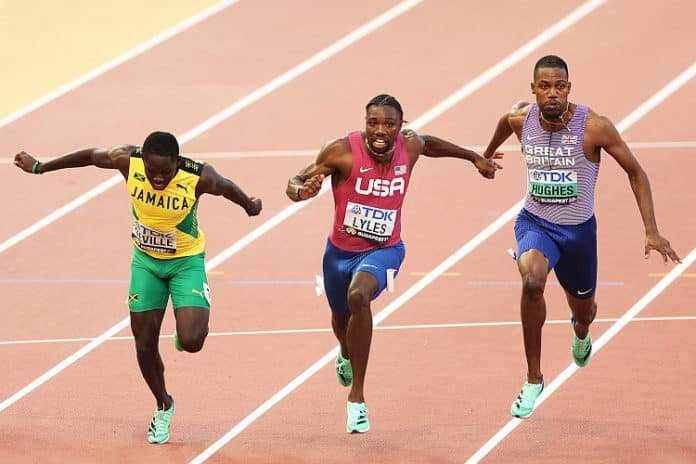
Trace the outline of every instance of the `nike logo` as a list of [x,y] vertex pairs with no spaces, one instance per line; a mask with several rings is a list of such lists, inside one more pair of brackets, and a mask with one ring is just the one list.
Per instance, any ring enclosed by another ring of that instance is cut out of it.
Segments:
[[364,173],[369,171],[373,169],[373,167],[366,168],[362,167],[360,167],[360,173]]
[[531,141],[539,138],[543,136],[543,134],[541,135],[539,135],[532,137],[528,135],[527,136],[526,140],[529,141]]
[[578,291],[577,294],[580,295],[584,295],[592,291],[594,289],[592,288],[589,289],[585,291]]

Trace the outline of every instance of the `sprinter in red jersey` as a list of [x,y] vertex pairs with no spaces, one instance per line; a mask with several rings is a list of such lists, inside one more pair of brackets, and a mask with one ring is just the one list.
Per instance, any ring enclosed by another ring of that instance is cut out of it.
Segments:
[[316,160],[288,181],[287,194],[294,202],[316,197],[326,176],[331,176],[335,208],[334,225],[326,246],[323,262],[324,284],[332,316],[332,328],[341,346],[335,366],[339,383],[347,387],[352,385],[347,404],[347,431],[360,433],[369,431],[368,414],[363,391],[373,327],[370,303],[386,288],[389,273],[397,274],[406,252],[400,236],[401,209],[413,167],[421,154],[430,157],[454,157],[472,162],[484,178],[492,179],[500,166],[494,161],[436,137],[418,135],[412,130],[402,130],[403,111],[399,102],[391,95],[378,95],[366,105],[366,131],[357,131],[327,144],[320,152]]

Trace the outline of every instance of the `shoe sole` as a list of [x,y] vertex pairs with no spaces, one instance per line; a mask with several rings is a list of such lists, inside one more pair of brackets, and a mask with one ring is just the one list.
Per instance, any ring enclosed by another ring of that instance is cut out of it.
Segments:
[[514,417],[520,419],[526,419],[532,416],[534,411],[533,409],[529,414],[524,416],[522,415],[518,415],[511,413],[512,417]]
[[368,425],[366,428],[361,430],[356,427],[354,428],[349,427],[351,426],[347,426],[347,432],[352,434],[353,433],[365,433],[369,431],[370,430],[370,426]]
[[169,439],[169,437],[168,437],[163,441],[159,441],[153,440],[151,441],[148,437],[148,443],[151,444],[164,444],[168,443]]

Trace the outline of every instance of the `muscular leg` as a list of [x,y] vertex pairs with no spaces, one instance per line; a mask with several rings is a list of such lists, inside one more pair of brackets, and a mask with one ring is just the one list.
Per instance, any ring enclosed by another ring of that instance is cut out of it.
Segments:
[[535,249],[530,249],[521,255],[518,260],[518,267],[522,280],[521,313],[525,351],[528,367],[527,382],[535,384],[541,383],[542,375],[540,366],[542,329],[546,316],[546,306],[544,298],[544,291],[548,273],[548,261],[543,253]]
[[348,353],[347,334],[348,325],[350,317],[350,312],[342,313],[332,312],[332,325],[333,331],[340,345],[341,352],[341,356],[346,359],[349,359]]
[[575,321],[573,328],[578,338],[582,340],[586,338],[589,331],[589,327],[595,318],[597,311],[597,305],[594,296],[583,299],[578,298],[566,291],[566,297]]
[[353,371],[353,383],[348,399],[352,403],[361,403],[365,401],[363,392],[366,370],[371,342],[373,325],[370,302],[379,285],[377,280],[372,274],[365,272],[359,272],[354,275],[348,290],[348,303],[350,314],[347,331],[347,349]]
[[208,334],[209,326],[208,327],[210,310],[206,308],[194,307],[180,307],[175,310],[176,328],[180,346],[185,352],[194,353],[200,351]]
[[160,329],[164,314],[164,309],[130,313],[131,326],[135,341],[138,364],[145,380],[156,399],[158,409],[169,409],[173,401],[171,396],[166,391],[164,376],[164,366],[159,353],[158,348]]

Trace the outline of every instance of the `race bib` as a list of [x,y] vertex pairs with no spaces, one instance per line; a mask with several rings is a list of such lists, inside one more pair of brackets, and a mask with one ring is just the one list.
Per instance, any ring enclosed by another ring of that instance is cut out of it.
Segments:
[[350,202],[348,202],[346,208],[345,218],[343,223],[344,229],[348,234],[357,236],[380,243],[387,242],[392,235],[396,221],[398,210],[391,210],[372,207]]
[[136,219],[133,224],[132,237],[139,248],[149,251],[166,254],[175,254],[177,249],[176,242],[176,232],[172,231],[167,233],[158,232],[147,227],[142,224]]
[[536,201],[542,203],[567,204],[576,201],[578,192],[577,181],[577,172],[570,170],[555,170],[547,171],[530,169],[528,172],[528,194]]

